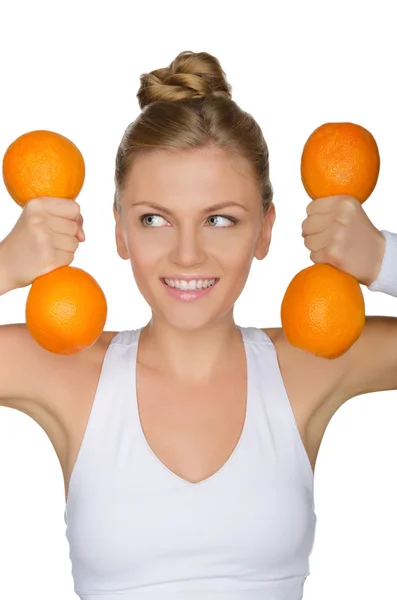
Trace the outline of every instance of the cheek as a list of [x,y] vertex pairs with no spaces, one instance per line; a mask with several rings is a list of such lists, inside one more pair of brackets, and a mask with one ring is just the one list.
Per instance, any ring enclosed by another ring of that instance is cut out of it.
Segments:
[[165,249],[163,244],[158,242],[160,240],[147,240],[138,235],[133,235],[128,240],[128,247],[131,264],[134,270],[146,270],[159,262],[164,256]]
[[234,238],[229,240],[223,245],[219,245],[218,250],[218,256],[222,258],[223,262],[240,270],[244,270],[251,261],[254,253],[255,245],[255,238],[249,230],[242,235],[236,235],[232,237]]
[[221,260],[225,268],[231,271],[236,272],[240,272],[244,273],[249,265],[251,261],[252,252],[250,246],[245,247],[241,247],[241,245],[237,245],[230,249],[230,251],[222,256]]

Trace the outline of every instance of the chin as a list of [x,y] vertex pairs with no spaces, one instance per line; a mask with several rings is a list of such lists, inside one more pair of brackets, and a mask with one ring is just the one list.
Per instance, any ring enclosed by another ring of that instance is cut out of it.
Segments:
[[211,324],[215,322],[214,316],[210,317],[203,314],[195,316],[191,315],[183,315],[175,313],[173,314],[166,313],[156,314],[153,310],[154,317],[160,319],[168,325],[173,328],[179,330],[187,331],[191,332],[198,331]]

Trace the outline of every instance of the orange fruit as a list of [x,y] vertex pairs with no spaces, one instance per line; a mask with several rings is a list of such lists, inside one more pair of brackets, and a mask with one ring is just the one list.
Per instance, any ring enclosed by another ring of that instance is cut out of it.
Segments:
[[301,159],[301,178],[305,189],[311,199],[335,195],[351,195],[362,203],[368,198],[374,189],[377,182],[380,168],[380,158],[377,144],[372,134],[362,126],[348,122],[326,123],[317,128],[310,136],[304,146]]
[[339,270],[328,264],[315,264],[300,271],[291,281],[285,293],[281,307],[281,318],[284,332],[289,342],[293,345],[321,357],[334,358],[344,353],[359,338],[365,323],[365,306],[362,290],[357,280],[352,276]]
[[[26,301],[26,324],[32,336],[42,347],[51,352],[66,355],[75,354],[88,348],[96,342],[103,330],[107,315],[107,302],[102,290],[94,278],[82,269],[69,266],[63,266],[37,278],[33,282]],[[45,130],[37,130],[25,134],[16,139],[7,149],[3,161],[3,178],[7,189],[14,201],[22,207],[31,199],[42,196],[55,197],[75,200],[82,188],[85,176],[85,165],[83,157],[76,145],[63,135]]]
[[74,143],[63,135],[48,130],[39,130],[26,133],[17,138],[6,150],[3,160],[3,177],[6,188],[15,202],[22,207],[30,199],[42,196],[50,196],[75,200],[82,188],[85,177],[85,165],[83,157],[80,151]]
[[26,301],[26,324],[33,337],[42,347],[51,352],[66,355],[78,353],[88,348],[99,338],[105,325],[107,314],[107,306],[106,299],[101,288],[93,277],[83,270],[76,267],[63,266],[35,279],[32,284]]

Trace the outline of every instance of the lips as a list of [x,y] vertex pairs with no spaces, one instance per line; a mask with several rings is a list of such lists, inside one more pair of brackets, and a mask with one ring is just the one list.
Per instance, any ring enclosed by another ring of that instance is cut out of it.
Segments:
[[177,281],[190,281],[194,280],[197,281],[201,280],[202,281],[215,279],[215,280],[219,279],[219,277],[211,276],[191,277],[173,276],[167,276],[159,278],[164,281],[165,279]]
[[211,293],[218,283],[219,279],[215,279],[214,284],[205,288],[190,290],[183,290],[167,285],[165,281],[161,279],[162,284],[169,295],[182,302],[192,302],[206,296]]

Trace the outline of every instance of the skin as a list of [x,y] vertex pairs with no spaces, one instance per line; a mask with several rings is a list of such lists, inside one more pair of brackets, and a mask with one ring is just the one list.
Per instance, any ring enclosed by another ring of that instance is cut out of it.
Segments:
[[[222,374],[219,394],[227,378],[227,364],[241,342],[233,320],[233,307],[245,285],[253,259],[263,260],[268,253],[275,216],[274,204],[263,212],[259,191],[246,162],[229,156],[219,149],[207,148],[178,154],[161,153],[142,156],[131,171],[121,195],[121,213],[115,210],[117,250],[121,258],[130,262],[138,287],[152,309],[152,318],[141,334],[139,358],[152,372],[168,374],[168,380],[184,385],[215,382],[217,372]],[[325,429],[335,413],[349,398],[370,392],[397,389],[397,319],[392,317],[368,317],[359,340],[343,355],[333,360],[323,359],[291,346],[280,328],[266,329],[275,346],[284,383],[313,471]],[[370,285],[379,274],[385,246],[383,235],[370,221],[358,200],[350,196],[332,196],[318,199],[307,204],[307,218],[302,222],[302,237],[314,263],[328,263],[354,276],[362,285]],[[202,273],[220,278],[216,289],[199,303],[183,304],[167,297],[158,278],[177,273]],[[246,208],[230,207],[203,214],[208,207],[227,200],[241,202]],[[206,218],[217,214],[229,215],[240,220],[234,225],[221,217],[219,222]],[[158,215],[151,218],[147,227],[142,227],[139,217],[145,214]],[[171,215],[158,208],[136,204],[154,202],[169,210]],[[168,446],[165,440],[162,448],[163,456]],[[157,430],[152,439],[161,434]]]
[[[306,207],[307,217],[302,224],[302,234],[305,245],[310,251],[310,258],[315,263],[326,263],[354,276],[362,285],[370,286],[376,279],[380,270],[385,248],[385,240],[382,234],[372,223],[363,209],[362,205],[355,197],[343,195],[320,198],[313,201]],[[397,318],[386,316],[367,316],[363,332],[355,344],[343,355],[337,359],[338,370],[342,377],[340,393],[342,398],[342,403],[351,398],[365,393],[397,389]]]
[[[142,346],[150,350],[152,363],[170,374],[178,381],[210,380],[232,340],[238,335],[233,320],[233,306],[244,288],[253,258],[263,260],[268,253],[275,216],[274,204],[263,214],[258,189],[245,161],[231,157],[218,148],[207,148],[178,154],[162,153],[141,156],[131,171],[121,195],[121,214],[115,210],[117,250],[121,258],[130,262],[138,287],[152,309],[152,319],[142,333]],[[372,224],[359,201],[350,196],[332,196],[311,201],[307,207],[307,217],[302,224],[302,236],[314,263],[328,263],[355,276],[363,285],[370,285],[378,276],[386,243],[379,230]],[[391,317],[368,317],[361,338],[335,363],[339,366],[333,376],[339,385],[337,406],[350,397],[367,392],[397,388],[397,319]],[[209,274],[220,278],[216,289],[199,303],[182,304],[168,297],[159,281],[159,277],[182,272]],[[241,219],[235,226],[223,218],[210,224],[202,212],[209,206],[227,200],[239,202],[247,208],[229,207],[217,212]],[[172,211],[171,217],[148,206],[135,206],[142,202],[155,202]],[[138,220],[142,214],[161,214],[145,227]]]
[[[262,260],[268,252],[275,215],[274,205],[263,215],[258,189],[246,165],[240,160],[232,159],[219,149],[207,149],[189,153],[163,153],[139,158],[129,177],[121,196],[121,215],[115,209],[117,250],[121,258],[130,262],[138,288],[152,309],[152,319],[142,333],[142,346],[150,352],[152,364],[168,373],[177,381],[210,381],[232,342],[240,337],[233,320],[233,308],[245,285],[253,258]],[[182,303],[176,301],[167,294],[158,278],[181,273],[192,274],[197,273],[221,278],[210,295],[198,302]],[[243,207],[231,206],[204,214],[206,207],[226,201],[241,203]],[[148,206],[135,206],[142,202],[155,202],[172,211],[172,216]],[[138,219],[146,213],[159,213],[152,221],[146,217],[144,226]],[[225,216],[214,217],[217,213],[239,219],[235,225]]]
[[[121,192],[121,212],[114,211],[117,251],[122,260],[129,260],[138,287],[152,310],[152,317],[141,333],[138,356],[140,420],[148,443],[169,469],[187,480],[199,481],[221,468],[239,439],[244,419],[245,384],[242,380],[244,356],[240,335],[233,318],[234,304],[244,288],[253,259],[263,260],[268,253],[275,216],[274,205],[263,214],[259,191],[247,164],[214,147],[175,154],[164,152],[141,156],[134,165]],[[67,492],[69,479],[85,430],[105,353],[115,332],[104,331],[95,345],[78,355],[62,357],[44,351],[31,337],[24,324],[12,324],[1,327],[0,356],[4,356],[3,379],[9,381],[7,398],[0,398],[0,403],[28,414],[46,431],[60,460]],[[397,389],[397,319],[392,317],[368,316],[361,337],[344,355],[332,360],[320,358],[289,345],[281,328],[265,329],[275,346],[282,376],[300,434],[313,469],[324,432],[333,415],[349,398],[370,392]],[[368,218],[358,200],[349,196],[335,196],[312,201],[307,208],[307,216],[302,225],[302,235],[313,262],[327,262],[355,276],[363,285],[368,285],[377,277],[384,252],[384,238]],[[167,294],[159,278],[180,273],[198,273],[221,278],[212,292],[197,302],[180,303]],[[209,207],[224,201],[241,203],[243,207],[230,206],[215,210]],[[157,202],[163,210],[135,205],[142,202]],[[142,224],[138,218],[145,214],[151,215]],[[24,378],[20,377],[20,363],[24,364]],[[239,219],[235,225],[226,216]]]

